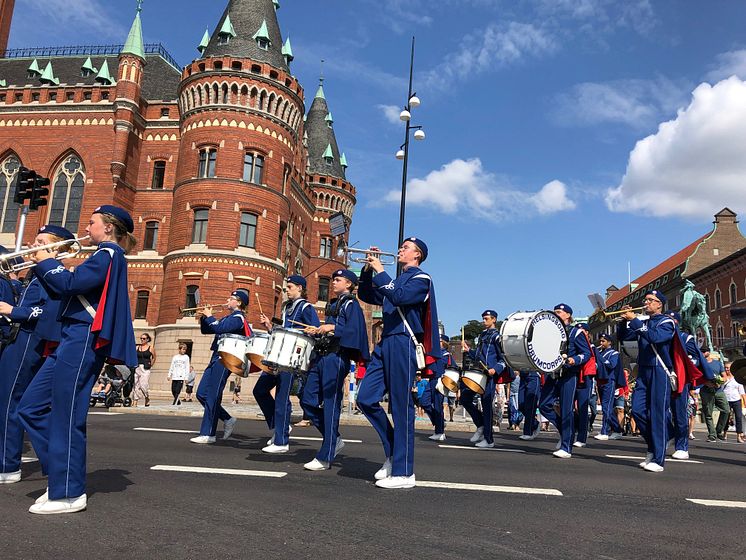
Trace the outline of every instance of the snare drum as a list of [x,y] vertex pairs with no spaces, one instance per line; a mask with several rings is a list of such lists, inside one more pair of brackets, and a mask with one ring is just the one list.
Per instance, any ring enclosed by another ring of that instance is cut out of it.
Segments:
[[268,366],[264,365],[262,361],[266,356],[266,350],[270,339],[270,335],[266,333],[254,333],[254,335],[247,340],[247,352],[248,358],[252,364],[263,371],[268,372],[269,370]]
[[489,375],[478,370],[467,370],[463,372],[461,380],[467,388],[480,395],[484,394]]
[[533,311],[531,312],[517,312],[508,316],[501,325],[501,343],[504,356],[509,365],[516,371],[538,371],[546,373],[553,373],[561,368],[564,361],[562,352],[567,342],[567,333],[564,325],[557,315],[551,311]]
[[275,327],[272,332],[262,364],[268,367],[272,370],[305,374],[310,368],[311,357],[315,343],[314,339],[300,330]]
[[247,351],[248,337],[236,334],[223,334],[218,341],[218,352],[222,365],[232,373],[244,376]]
[[[459,387],[460,372],[455,369],[447,368],[441,378],[442,386],[448,391],[453,392],[457,392]],[[444,395],[447,393],[443,393]]]

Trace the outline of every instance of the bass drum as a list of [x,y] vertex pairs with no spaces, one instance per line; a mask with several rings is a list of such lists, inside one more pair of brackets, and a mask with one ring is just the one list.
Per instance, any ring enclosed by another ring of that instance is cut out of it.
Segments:
[[545,373],[554,373],[562,367],[564,360],[562,354],[567,344],[567,333],[564,325],[560,319],[553,311],[542,311],[517,312],[510,315],[502,322],[500,333],[501,343],[504,357],[513,370],[520,371],[537,371]]

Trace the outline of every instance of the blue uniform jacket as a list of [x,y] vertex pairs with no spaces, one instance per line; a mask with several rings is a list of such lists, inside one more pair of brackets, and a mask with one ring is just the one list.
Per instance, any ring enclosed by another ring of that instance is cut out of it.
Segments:
[[481,364],[483,364],[489,369],[494,369],[497,376],[504,370],[506,365],[502,355],[499,342],[500,338],[499,332],[496,328],[486,329],[480,333],[476,350],[469,350],[468,355],[474,362],[477,367],[481,369]]
[[50,295],[38,279],[34,277],[25,288],[18,302],[9,316],[12,321],[20,324],[21,330],[28,332],[35,331],[39,338],[43,340],[59,342],[61,332],[61,325],[57,319],[60,303],[59,299]]
[[245,317],[241,310],[237,309],[230,314],[219,320],[211,316],[202,316],[200,319],[200,329],[202,334],[215,334],[211,347],[211,351],[216,352],[218,349],[218,342],[221,334],[233,334],[246,335]]
[[646,319],[635,318],[627,323],[623,321],[619,326],[619,339],[631,341],[638,340],[638,363],[639,367],[656,367],[657,359],[653,346],[654,344],[661,359],[670,370],[672,368],[671,353],[671,343],[677,329],[674,320],[665,314],[658,314]]
[[[14,306],[16,302],[16,294],[13,287],[12,281],[0,275],[0,300]],[[0,319],[0,331],[2,334],[2,338],[6,338],[9,334],[11,326],[10,321],[6,319]]]
[[94,253],[72,272],[67,270],[56,260],[50,259],[40,262],[34,267],[34,272],[48,292],[59,294],[62,300],[58,317],[73,322],[80,322],[92,324],[91,330],[97,337],[94,345],[96,353],[107,358],[110,363],[121,363],[133,367],[137,365],[134,334],[132,324],[127,277],[127,265],[123,250],[118,244],[111,242],[102,242]]
[[304,326],[293,323],[292,321],[297,321],[304,324],[317,327],[321,324],[317,313],[314,307],[304,299],[300,298],[296,300],[286,302],[283,308],[282,316],[284,328],[304,329]]
[[615,387],[620,388],[626,387],[627,384],[623,369],[623,364],[619,352],[611,348],[601,352],[601,358],[597,363],[604,368],[609,379],[614,381]]
[[592,351],[590,347],[587,339],[583,331],[577,327],[569,328],[567,354],[567,358],[573,358],[575,362],[573,366],[567,365],[563,366],[563,372],[565,376],[579,375],[581,370],[581,366],[590,360]]
[[363,312],[357,299],[353,297],[343,299],[340,309],[336,309],[339,298],[332,300],[329,308],[333,312],[326,315],[325,324],[335,324],[335,329],[332,336],[339,341],[340,348],[346,351],[346,356],[355,361],[370,361],[368,336]]

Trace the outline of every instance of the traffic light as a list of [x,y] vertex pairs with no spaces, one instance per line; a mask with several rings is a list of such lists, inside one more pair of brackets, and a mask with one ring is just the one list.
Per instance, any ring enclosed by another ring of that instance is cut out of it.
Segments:
[[31,198],[33,188],[37,174],[36,172],[25,167],[19,169],[14,198],[14,201],[18,204],[23,204],[25,200]]
[[50,184],[50,178],[41,177],[35,174],[33,185],[30,198],[29,209],[34,210],[38,209],[40,206],[44,206],[48,204],[47,196],[49,195],[49,189],[47,188]]

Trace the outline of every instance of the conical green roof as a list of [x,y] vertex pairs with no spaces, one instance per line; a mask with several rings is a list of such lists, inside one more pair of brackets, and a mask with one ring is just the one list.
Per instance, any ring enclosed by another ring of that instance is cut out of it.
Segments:
[[347,162],[341,158],[341,152],[338,147],[334,129],[331,123],[333,118],[325,97],[322,85],[316,95],[306,116],[306,123],[304,130],[308,138],[307,143],[309,171],[314,174],[335,177],[345,180],[345,168],[342,164]]
[[140,15],[140,7],[138,10],[124,46],[120,54],[131,54],[139,57],[145,60],[145,52],[142,33],[142,27]]
[[210,35],[208,29],[206,29],[202,39],[198,47],[198,51],[203,54],[209,44],[210,39]]
[[294,57],[291,46],[289,37],[288,37],[285,42],[282,48],[282,53],[285,57],[288,63],[292,61]]
[[253,39],[264,39],[271,42],[267,25],[266,18],[262,23],[258,31],[253,35]]
[[94,67],[92,61],[90,57],[88,57],[84,63],[81,68],[88,71],[92,73],[98,72],[98,69]]
[[230,18],[229,14],[225,19],[221,28],[219,32],[220,35],[228,35],[232,37],[236,37],[237,35]]
[[102,66],[95,79],[95,81],[103,84],[104,85],[113,85],[114,81],[110,74],[107,60],[104,60]]
[[323,154],[322,157],[326,159],[329,158],[334,159],[334,155],[332,149],[331,144],[328,144],[326,149]]
[[343,168],[347,168],[348,167],[348,163],[346,157],[346,156],[343,152],[340,157],[340,164]]
[[53,85],[59,85],[59,81],[54,75],[53,70],[52,63],[53,62],[49,61],[39,80],[44,84]]
[[330,125],[332,125],[334,121],[333,122],[333,118],[331,112],[329,112],[325,118],[325,121]]
[[39,76],[43,73],[42,72],[38,64],[38,63],[37,59],[34,59],[28,68],[28,72],[32,73],[38,76]]

